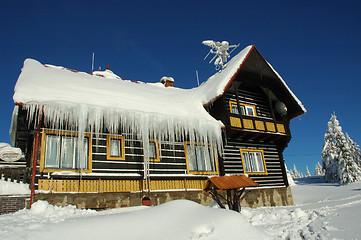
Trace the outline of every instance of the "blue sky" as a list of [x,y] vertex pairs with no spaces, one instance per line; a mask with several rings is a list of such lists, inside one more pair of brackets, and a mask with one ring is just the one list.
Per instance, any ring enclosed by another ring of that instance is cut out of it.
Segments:
[[361,1],[355,1],[195,1],[26,1],[17,0],[13,1],[0,1],[0,82],[1,86],[0,103],[1,114],[0,123],[0,142],[9,142],[9,128],[12,111],[14,104],[12,98],[14,86],[22,68],[23,61],[27,58],[33,58],[44,64],[52,64],[90,73],[92,52],[95,52],[95,68],[104,68],[109,64],[112,71],[125,79],[157,82],[164,75],[174,77],[176,87],[191,88],[197,86],[195,70],[199,72],[201,83],[215,73],[214,66],[203,60],[209,49],[200,43],[204,40],[226,40],[233,44],[240,44],[238,51],[251,44],[255,45],[264,57],[279,73],[308,110],[307,114],[291,121],[292,140],[284,154],[289,169],[295,163],[298,169],[304,171],[307,163],[312,173],[316,163],[320,158],[324,135],[331,113],[335,112],[343,128],[355,142],[361,144],[360,104],[361,76]]

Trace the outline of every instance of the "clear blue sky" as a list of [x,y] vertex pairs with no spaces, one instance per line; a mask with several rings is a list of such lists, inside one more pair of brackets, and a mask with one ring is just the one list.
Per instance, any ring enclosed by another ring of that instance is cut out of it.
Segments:
[[240,44],[239,51],[248,45],[253,44],[281,75],[292,90],[303,103],[309,112],[299,118],[292,120],[291,127],[293,137],[284,155],[290,169],[295,162],[297,169],[304,172],[307,163],[312,173],[316,163],[320,158],[326,126],[331,114],[335,112],[343,128],[357,143],[361,144],[361,100],[361,1],[185,1],[26,1],[17,0],[13,1],[0,1],[0,82],[1,86],[0,103],[1,114],[0,123],[0,142],[9,142],[9,128],[12,111],[14,104],[12,99],[13,89],[22,67],[23,61],[27,58],[33,58],[44,64],[52,64],[87,72],[91,72],[91,55],[95,52],[95,67],[104,69],[109,63],[112,71],[125,79],[157,82],[164,75],[175,77],[175,86],[186,88],[196,87],[196,69],[199,73],[200,81],[204,81],[215,72],[214,66],[203,60],[209,49],[200,43],[204,40],[226,40],[233,44]]

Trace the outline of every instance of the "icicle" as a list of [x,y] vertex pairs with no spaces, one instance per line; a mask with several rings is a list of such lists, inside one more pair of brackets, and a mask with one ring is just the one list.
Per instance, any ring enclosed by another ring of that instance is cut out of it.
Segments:
[[[202,119],[193,118],[191,119],[148,113],[132,111],[121,109],[110,108],[85,105],[60,104],[53,103],[48,105],[30,103],[22,105],[28,112],[28,118],[29,124],[36,120],[38,110],[43,109],[45,125],[54,130],[67,130],[76,131],[79,137],[78,146],[83,146],[83,142],[85,131],[99,136],[100,133],[107,131],[111,134],[119,134],[119,132],[132,135],[136,134],[140,136],[142,140],[144,151],[144,170],[145,174],[149,174],[149,139],[156,139],[161,142],[166,141],[174,142],[177,141],[189,141],[191,145],[195,145],[197,142],[211,147],[204,154],[209,156],[211,154],[211,159],[213,159],[214,153],[221,153],[222,145],[221,127],[213,122]],[[206,166],[207,169],[215,169],[215,166]],[[81,168],[85,167],[83,162],[79,164]]]

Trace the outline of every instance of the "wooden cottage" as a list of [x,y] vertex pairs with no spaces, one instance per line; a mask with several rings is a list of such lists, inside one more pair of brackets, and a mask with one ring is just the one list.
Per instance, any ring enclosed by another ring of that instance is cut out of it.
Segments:
[[139,205],[145,200],[153,205],[179,198],[191,199],[207,205],[212,199],[202,192],[207,179],[212,176],[246,174],[260,185],[241,204],[251,206],[278,205],[292,204],[292,197],[287,180],[282,153],[290,140],[290,120],[306,112],[300,102],[273,68],[260,54],[254,46],[248,46],[233,58],[222,71],[218,72],[197,88],[185,89],[166,87],[160,83],[153,84],[123,80],[109,70],[89,74],[44,64],[27,58],[15,88],[14,100],[15,104],[12,122],[11,137],[13,145],[22,149],[27,159],[27,167],[34,170],[35,199],[44,199],[55,204],[74,204],[79,207],[104,208]]

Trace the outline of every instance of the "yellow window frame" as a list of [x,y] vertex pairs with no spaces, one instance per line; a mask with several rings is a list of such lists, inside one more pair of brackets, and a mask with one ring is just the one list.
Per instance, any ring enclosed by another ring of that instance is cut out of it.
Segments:
[[[255,149],[240,148],[240,153],[242,161],[243,169],[243,170],[245,174],[254,175],[268,175],[265,159],[264,155],[264,151],[263,150]],[[243,152],[260,152],[262,157],[263,166],[264,168],[264,172],[252,172],[254,171],[248,172],[246,170],[246,166],[245,161],[243,156]]]
[[[216,151],[214,149],[215,147],[213,146],[214,157],[215,171],[191,171],[189,165],[188,144],[189,146],[190,144],[189,140],[184,142],[184,147],[186,159],[187,171],[188,174],[205,175],[218,175],[219,173],[218,163],[218,159],[216,155]],[[197,143],[197,142],[193,144],[196,145],[206,146],[205,145],[204,143]]]
[[149,142],[151,142],[155,143],[156,153],[156,158],[149,158],[149,161],[158,162],[160,162],[160,158],[159,147],[159,141],[156,139],[149,139]]
[[[75,136],[74,137],[79,135],[75,132],[66,131],[50,130],[42,129],[41,144],[40,162],[39,171],[41,172],[45,172],[49,173],[56,172],[65,171],[78,172],[82,171],[79,169],[71,169],[45,168],[45,162],[46,142],[46,136],[49,135],[73,136]],[[88,169],[81,170],[83,171],[81,172],[87,173],[91,173],[92,171],[92,143],[91,134],[87,133],[83,134],[88,140]]]
[[[125,143],[124,136],[118,135],[107,135],[106,143],[107,155],[107,160],[125,160]],[[120,140],[121,142],[121,155],[120,157],[116,156],[111,156],[111,148],[110,143],[112,139]]]
[[[239,103],[240,106],[244,106],[245,107],[244,111],[245,109],[245,116],[257,116],[256,108],[255,105],[243,103]],[[236,101],[229,101],[230,112],[233,113],[234,113],[232,109],[232,105],[234,105],[238,106]],[[253,109],[254,115],[248,115],[247,112],[246,107],[254,108]],[[241,116],[241,113],[237,113],[240,114]]]

